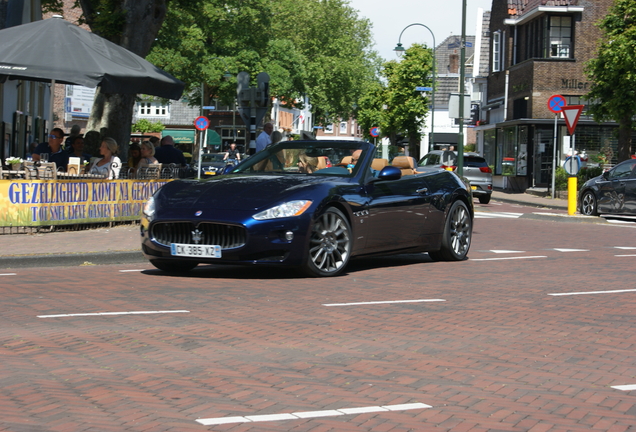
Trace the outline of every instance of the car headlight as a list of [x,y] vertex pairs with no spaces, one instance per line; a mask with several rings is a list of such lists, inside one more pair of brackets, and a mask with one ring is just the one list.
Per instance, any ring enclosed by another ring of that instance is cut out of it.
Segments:
[[155,212],[155,201],[154,197],[150,197],[144,206],[143,213],[149,220],[152,220],[154,216]]
[[296,200],[281,204],[253,215],[253,218],[257,220],[264,220],[297,216],[301,215],[309,208],[312,203],[312,200]]

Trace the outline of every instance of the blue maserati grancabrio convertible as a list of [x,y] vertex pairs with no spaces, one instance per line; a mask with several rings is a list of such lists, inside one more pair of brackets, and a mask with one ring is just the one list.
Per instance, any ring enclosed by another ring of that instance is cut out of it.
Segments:
[[155,267],[168,272],[189,271],[199,264],[275,265],[299,268],[311,276],[333,276],[342,272],[352,257],[389,254],[428,252],[433,260],[462,260],[466,258],[471,241],[474,212],[470,188],[455,173],[435,168],[418,173],[414,159],[406,156],[395,157],[391,164],[376,156],[376,146],[363,141],[283,141],[256,154],[224,174],[205,180],[182,180],[170,182],[158,190],[145,206],[141,223],[143,253]]

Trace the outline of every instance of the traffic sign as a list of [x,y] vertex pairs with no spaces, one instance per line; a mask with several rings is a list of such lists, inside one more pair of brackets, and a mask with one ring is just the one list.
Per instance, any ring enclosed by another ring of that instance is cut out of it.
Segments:
[[202,106],[202,109],[207,110],[215,110],[215,106]]
[[548,103],[548,109],[552,112],[556,114],[559,113],[566,104],[567,103],[564,97],[560,95],[554,95],[549,98]]
[[380,129],[377,127],[372,127],[370,130],[370,135],[374,137],[378,137],[380,133]]
[[414,88],[416,89],[414,90],[424,92],[432,91],[434,89],[431,87],[422,87],[418,86]]
[[578,121],[583,110],[585,106],[581,105],[573,105],[569,106],[564,106],[561,111],[563,113],[566,124],[570,135],[573,135]]
[[194,124],[195,128],[200,131],[207,129],[209,125],[209,121],[207,117],[202,116],[195,118]]

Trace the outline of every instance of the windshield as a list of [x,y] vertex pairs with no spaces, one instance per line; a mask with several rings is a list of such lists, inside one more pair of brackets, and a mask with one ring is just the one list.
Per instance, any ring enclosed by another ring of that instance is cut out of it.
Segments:
[[319,175],[353,176],[359,168],[357,160],[365,157],[363,150],[362,142],[345,142],[311,141],[284,141],[260,151],[235,168],[231,173],[265,173]]
[[218,153],[216,154],[203,154],[202,157],[202,162],[222,162],[224,157],[224,153]]

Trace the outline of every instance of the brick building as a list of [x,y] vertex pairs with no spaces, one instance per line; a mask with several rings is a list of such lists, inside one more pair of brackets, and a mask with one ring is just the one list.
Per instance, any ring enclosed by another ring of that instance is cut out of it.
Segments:
[[[557,167],[570,151],[570,141],[564,119],[558,118],[556,151],[554,153],[554,115],[548,108],[547,102],[552,95],[562,95],[569,105],[585,105],[584,97],[592,84],[584,73],[585,63],[595,56],[601,32],[595,24],[606,15],[613,0],[493,0],[489,30],[490,44],[490,69],[487,80],[487,98],[483,101],[481,117],[484,125],[477,128],[480,139],[480,147],[495,172],[495,187],[522,192],[531,186],[550,186],[555,153]],[[593,155],[606,145],[616,148],[615,123],[597,124],[584,111],[576,129],[576,149]]]

